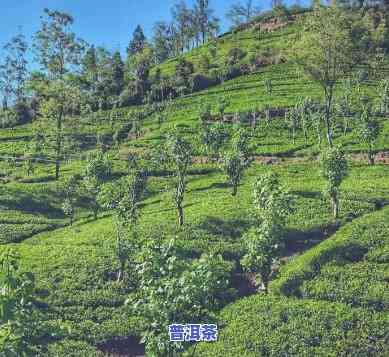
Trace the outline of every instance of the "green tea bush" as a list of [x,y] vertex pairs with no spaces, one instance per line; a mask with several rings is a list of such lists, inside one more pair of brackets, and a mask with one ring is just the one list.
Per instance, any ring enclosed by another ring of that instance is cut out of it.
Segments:
[[[271,283],[270,288],[275,294],[315,297],[336,301],[348,302],[354,305],[370,306],[380,310],[384,309],[388,305],[387,287],[384,271],[386,266],[380,267],[374,259],[384,261],[388,247],[387,237],[389,233],[388,207],[380,211],[369,214],[356,220],[340,229],[335,235],[297,258],[281,270],[279,278]],[[368,263],[371,258],[372,264]]]
[[281,297],[255,295],[241,300],[229,306],[222,311],[219,317],[218,325],[221,329],[217,343],[200,343],[196,349],[196,356],[203,357],[230,357],[242,356],[246,357],[271,356],[319,356],[323,357],[347,355],[352,356],[385,356],[389,351],[386,341],[388,320],[386,316],[361,309],[353,309],[343,304],[294,299]]

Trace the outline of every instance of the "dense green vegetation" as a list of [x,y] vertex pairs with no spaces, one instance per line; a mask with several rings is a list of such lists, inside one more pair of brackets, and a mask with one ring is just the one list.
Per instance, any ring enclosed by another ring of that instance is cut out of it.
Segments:
[[[16,104],[0,112],[5,122],[0,131],[0,245],[1,257],[0,355],[77,356],[134,355],[145,349],[149,356],[307,356],[386,356],[389,352],[388,309],[389,163],[389,88],[385,55],[378,68],[366,58],[357,63],[343,63],[336,78],[321,78],[323,63],[317,60],[313,74],[306,69],[313,60],[303,49],[308,47],[320,55],[322,50],[312,45],[322,33],[306,31],[296,44],[294,36],[309,24],[311,29],[325,21],[347,21],[340,34],[322,46],[342,45],[338,52],[345,56],[351,42],[355,56],[379,54],[383,48],[381,27],[370,28],[370,14],[330,7],[316,7],[311,11],[278,7],[273,12],[256,17],[256,10],[243,26],[232,10],[237,27],[229,33],[214,39],[212,26],[179,44],[175,51],[152,61],[159,43],[147,44],[140,27],[129,45],[125,70],[119,55],[98,51],[99,61],[108,60],[113,70],[98,86],[92,70],[94,46],[83,52],[82,44],[62,27],[74,21],[64,13],[45,11],[46,21],[35,37],[45,71],[31,74],[26,81],[31,95],[23,101],[33,118],[17,119],[18,85],[13,98]],[[218,323],[220,337],[216,343],[169,343],[167,325],[178,322]],[[55,55],[62,61],[50,61],[46,44],[66,46]],[[83,65],[82,74],[70,72],[80,54]],[[158,87],[165,76],[167,95]],[[196,88],[192,84],[199,75],[202,83]]]

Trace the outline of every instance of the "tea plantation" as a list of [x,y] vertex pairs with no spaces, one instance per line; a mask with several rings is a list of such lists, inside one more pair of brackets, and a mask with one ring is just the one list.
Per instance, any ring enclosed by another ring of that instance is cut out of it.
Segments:
[[[192,356],[389,356],[389,111],[375,109],[386,103],[382,98],[389,62],[383,61],[378,75],[369,74],[367,65],[361,64],[336,84],[332,124],[333,146],[343,153],[332,165],[343,160],[347,163],[347,173],[332,191],[328,187],[332,176],[323,174],[323,154],[328,146],[324,116],[317,119],[314,110],[324,114],[322,86],[299,72],[296,63],[282,59],[236,75],[197,91],[171,97],[158,104],[145,103],[70,114],[63,132],[65,141],[59,179],[55,177],[56,158],[48,145],[42,145],[40,157],[29,161],[25,151],[46,127],[37,120],[0,130],[0,249],[3,255],[11,249],[16,252],[20,272],[31,272],[34,277],[32,296],[34,319],[29,342],[38,356]],[[218,37],[214,65],[225,63],[234,48],[248,52],[239,65],[249,65],[249,54],[287,51],[301,24],[291,21],[258,37],[250,27]],[[245,268],[244,261],[250,248],[246,241],[249,232],[260,229],[269,216],[276,221],[282,237],[269,267],[268,286],[261,272]],[[217,342],[184,343],[169,350],[167,325],[175,322],[188,323],[217,323],[219,330]],[[209,52],[209,43],[151,68],[167,76],[174,75],[181,58],[192,63],[199,72],[203,54]],[[361,133],[362,116],[369,111],[379,129],[372,145]],[[275,175],[280,188],[264,198],[258,194],[258,180],[271,173]],[[271,212],[265,210],[286,191],[294,207],[283,217],[278,216],[284,205]],[[346,116],[338,106],[346,91],[346,80],[357,78],[350,90],[353,108]],[[226,156],[239,150],[237,165],[241,165],[234,193],[234,178]],[[83,182],[102,167],[104,172],[95,191],[84,189]],[[136,203],[130,209],[119,210],[127,203],[110,192],[121,187]],[[126,229],[124,222],[131,222],[129,231],[130,243],[122,243],[120,234]],[[125,181],[135,173],[146,172],[144,182]],[[190,308],[196,321],[174,321],[188,316]],[[171,154],[168,144],[174,135],[179,135]],[[370,151],[375,157],[374,165],[367,160]],[[46,141],[55,140],[55,133],[49,132]],[[332,214],[337,199],[339,215]],[[184,191],[183,202],[179,203],[180,189]],[[168,309],[170,303],[177,308],[177,313]],[[180,187],[180,173],[184,178],[184,188]],[[113,195],[106,204],[104,193]],[[179,224],[181,206],[184,222]],[[0,340],[11,335],[1,332]],[[267,202],[261,207],[259,196]],[[182,163],[188,153],[187,167]],[[2,271],[2,282],[8,276]]]

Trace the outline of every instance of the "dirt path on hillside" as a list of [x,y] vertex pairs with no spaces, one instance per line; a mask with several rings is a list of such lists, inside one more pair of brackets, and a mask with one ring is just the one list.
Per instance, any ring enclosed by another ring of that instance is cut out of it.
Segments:
[[[258,155],[251,156],[254,161],[259,163],[271,165],[273,164],[277,164],[298,163],[316,160],[316,158],[305,156],[296,156]],[[389,151],[380,151],[375,156],[375,163],[380,164],[389,164]],[[195,156],[192,161],[196,164],[201,164],[214,163],[218,160],[205,156]],[[353,161],[360,162],[368,162],[367,154],[359,153],[353,153],[346,156]]]

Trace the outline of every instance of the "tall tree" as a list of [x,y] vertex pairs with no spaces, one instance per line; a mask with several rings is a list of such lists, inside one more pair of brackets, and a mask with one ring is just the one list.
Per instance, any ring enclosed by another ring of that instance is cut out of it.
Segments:
[[334,91],[337,83],[343,77],[352,71],[355,65],[361,62],[366,52],[361,50],[359,39],[354,31],[356,24],[352,14],[350,14],[334,6],[326,7],[320,5],[316,5],[313,11],[302,24],[304,30],[299,32],[297,40],[292,46],[291,52],[291,56],[302,70],[309,77],[320,85],[324,93],[325,107],[325,120],[327,132],[327,139],[330,146],[333,145],[332,123]]
[[11,61],[9,57],[6,57],[4,61],[5,62],[0,65],[0,88],[2,95],[2,108],[7,114],[8,112],[8,108],[9,104],[8,104],[11,100],[12,95],[13,91],[13,82],[12,69]]
[[282,6],[283,5],[283,1],[281,0],[272,0],[271,3],[272,8],[274,9]]
[[98,78],[97,87],[97,91],[96,95],[102,103],[104,103],[106,107],[111,105],[110,100],[112,96],[116,95],[116,85],[113,79],[113,61],[112,54],[108,50],[103,47],[99,47],[96,49],[97,61]]
[[94,88],[97,86],[98,78],[98,68],[96,48],[92,45],[93,46],[89,47],[85,53],[84,57],[82,59],[82,73],[84,77],[85,80],[90,88]]
[[3,93],[3,99],[4,109],[7,109],[10,100],[14,99],[18,102],[23,101],[24,87],[28,72],[26,55],[28,48],[27,43],[23,34],[19,34],[15,36],[7,43],[3,47],[5,55],[4,61],[0,66],[0,88]]
[[286,223],[287,218],[294,210],[294,198],[280,183],[279,176],[273,173],[269,173],[259,178],[254,185],[254,203],[255,209],[253,213],[257,221],[254,228],[252,228],[245,234],[243,239],[246,247],[246,252],[241,261],[242,266],[247,270],[254,273],[258,273],[261,277],[263,288],[267,291],[273,263],[279,258],[284,242]]
[[213,32],[213,29],[217,28],[219,20],[212,16],[214,11],[210,8],[210,0],[196,0],[194,8],[194,13],[195,21],[198,26],[198,29],[201,35],[203,45],[205,43],[209,34]]
[[1,279],[0,302],[0,352],[2,356],[35,356],[40,354],[41,350],[36,344],[37,337],[41,332],[37,322],[40,318],[39,313],[35,307],[34,300],[35,277],[32,273],[26,272],[20,266],[20,256],[13,250],[6,248],[2,250],[0,257],[0,273]]
[[168,143],[169,156],[174,166],[176,177],[176,185],[173,198],[177,209],[178,215],[178,223],[181,227],[184,223],[183,201],[186,188],[186,179],[188,168],[191,162],[192,158],[192,149],[191,144],[177,134],[173,134],[170,139]]
[[229,20],[230,20],[235,27],[243,23],[248,23],[253,17],[257,16],[260,12],[260,7],[255,5],[253,0],[247,0],[243,3],[239,2],[235,4],[233,4],[229,10],[226,15]]
[[66,81],[66,75],[71,70],[73,66],[80,64],[84,47],[84,42],[76,38],[75,34],[68,29],[74,21],[71,15],[57,11],[52,11],[48,9],[44,9],[40,30],[34,35],[34,46],[38,61],[46,73],[49,80],[44,88],[45,96],[45,102],[43,108],[44,116],[54,123],[55,149],[55,178],[59,179],[60,168],[62,156],[63,142],[63,121],[65,117],[69,112],[70,107],[74,105],[74,101],[78,96]]
[[374,148],[375,150],[375,145],[380,133],[380,127],[379,123],[374,116],[370,103],[366,104],[360,113],[359,124],[359,135],[361,140],[367,147],[367,154],[370,165],[374,165],[375,155]]
[[71,67],[80,63],[85,44],[83,40],[77,39],[74,33],[69,30],[74,21],[72,16],[62,12],[49,10],[45,7],[40,30],[34,35],[34,47],[36,54],[36,58],[42,68],[49,75],[49,79],[62,79],[65,74],[70,71]]
[[153,52],[151,47],[147,45],[142,51],[128,58],[126,63],[127,69],[127,79],[130,83],[133,89],[133,94],[139,97],[139,99],[143,99],[144,96],[149,84],[149,79],[150,71],[152,63],[153,56]]
[[153,41],[152,39],[154,50],[155,62],[159,64],[166,60],[173,55],[174,47],[173,49],[172,32],[171,26],[164,22],[157,22],[153,28]]
[[330,198],[332,207],[333,215],[336,220],[339,216],[340,192],[340,187],[342,182],[347,176],[349,171],[348,164],[343,151],[340,148],[334,147],[328,148],[322,152],[321,157],[321,170],[322,176],[326,179],[327,183],[324,193]]
[[191,85],[190,86],[192,76],[194,72],[194,67],[193,63],[188,61],[182,56],[178,58],[178,61],[175,67],[175,79],[177,90],[179,93],[180,91],[182,95],[183,94],[188,91]]
[[176,39],[179,51],[182,53],[186,49],[190,48],[191,33],[193,26],[193,14],[191,10],[186,5],[185,1],[181,0],[181,1],[173,6],[172,10],[172,15],[174,22],[174,26],[176,30]]
[[137,248],[138,222],[140,205],[147,181],[147,175],[145,171],[134,169],[129,175],[122,178],[118,181],[114,183],[109,183],[102,188],[99,194],[99,202],[103,207],[114,210],[114,219],[116,227],[116,252],[120,265],[117,277],[118,281],[123,280],[126,267],[130,254],[134,252]]
[[[18,111],[26,107],[22,105],[24,98],[24,90],[27,73],[27,61],[25,57],[28,47],[24,37],[22,34],[18,34],[2,47],[4,55],[3,61],[0,64],[0,92],[2,96],[2,109],[1,118],[3,127],[15,124],[21,119]],[[13,108],[17,110],[11,110],[10,105],[19,104]]]
[[124,85],[124,64],[122,60],[121,55],[119,51],[115,51],[112,57],[112,78],[115,89],[115,94],[118,95],[123,91]]
[[146,38],[142,28],[139,24],[134,31],[132,40],[131,40],[127,49],[127,52],[129,56],[134,55],[142,51],[144,48],[146,44]]

